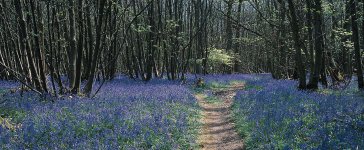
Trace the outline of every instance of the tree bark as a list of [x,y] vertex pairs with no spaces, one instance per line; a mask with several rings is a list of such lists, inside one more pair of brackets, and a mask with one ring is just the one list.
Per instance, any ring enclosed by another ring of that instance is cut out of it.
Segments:
[[75,75],[75,83],[73,88],[72,91],[75,94],[79,92],[80,90],[81,78],[82,74],[81,76],[82,71],[81,70],[82,68],[81,64],[83,57],[83,56],[84,34],[83,16],[83,0],[78,0],[78,24],[79,30],[78,35],[79,33],[78,40],[77,51],[77,55]]
[[25,19],[23,13],[23,8],[21,2],[21,0],[14,0],[14,4],[19,24],[19,30],[20,46],[24,54],[25,52],[26,54],[26,56],[27,62],[29,66],[29,76],[31,77],[30,82],[33,82],[35,87],[36,87],[36,90],[41,91],[43,91],[41,85],[33,58],[33,53],[32,53],[30,44],[28,40],[27,27]]
[[321,0],[315,0],[314,7],[314,26],[315,52],[315,64],[314,71],[312,74],[311,72],[310,81],[307,87],[310,89],[318,89],[318,84],[322,70],[323,64],[324,66],[322,59],[323,59],[324,49],[324,37],[322,29],[323,24],[322,19],[322,13],[323,13],[322,9],[322,5]]
[[70,30],[69,37],[69,44],[70,42],[68,53],[69,65],[68,63],[69,77],[68,75],[69,81],[69,86],[70,90],[74,89],[75,88],[76,74],[76,61],[77,57],[76,40],[76,32],[75,19],[75,15],[74,6],[75,8],[74,0],[68,0],[69,6],[68,10],[69,14],[69,32]]
[[302,45],[300,41],[299,30],[299,28],[296,14],[294,5],[293,0],[288,0],[288,4],[291,16],[291,26],[293,34],[294,43],[296,52],[296,67],[299,79],[299,84],[298,88],[301,89],[306,89],[306,75],[305,66],[303,65],[302,52],[301,54],[302,49]]
[[98,10],[98,19],[96,29],[96,43],[91,62],[90,74],[88,78],[88,80],[85,87],[84,92],[86,95],[90,96],[92,89],[94,81],[94,77],[96,73],[97,61],[98,63],[99,56],[102,50],[101,49],[101,39],[103,22],[104,14],[104,10],[105,4],[107,0],[100,0],[100,2]]
[[350,13],[351,15],[352,33],[352,39],[354,43],[355,62],[357,71],[356,72],[358,80],[358,87],[361,91],[362,90],[364,89],[363,74],[361,58],[361,54],[359,42],[359,38],[358,23],[356,7],[356,3],[355,0],[350,0],[349,5],[350,3],[351,9]]

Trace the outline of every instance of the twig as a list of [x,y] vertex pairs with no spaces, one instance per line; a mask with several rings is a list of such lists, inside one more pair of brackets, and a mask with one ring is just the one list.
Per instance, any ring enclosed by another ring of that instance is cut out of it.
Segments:
[[104,78],[101,84],[95,93],[91,98],[93,99],[98,93],[100,91],[106,80]]
[[20,79],[19,79],[17,75],[23,76],[23,77],[26,75],[21,74],[18,72],[12,69],[1,62],[0,61],[0,65],[1,65],[7,69],[12,72],[17,81],[21,82],[21,83],[33,91],[39,94],[40,95],[44,94],[43,93],[35,89],[31,86],[26,83]]

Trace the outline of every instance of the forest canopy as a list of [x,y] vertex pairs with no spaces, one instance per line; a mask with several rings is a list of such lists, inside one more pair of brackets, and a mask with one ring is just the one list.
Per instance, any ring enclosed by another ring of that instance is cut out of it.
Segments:
[[[353,75],[357,75],[358,87],[363,89],[362,52],[364,41],[363,1],[353,0],[121,0],[98,0],[94,1],[76,0],[56,0],[44,1],[16,0],[12,1],[2,0],[0,4],[0,78],[20,81],[27,88],[40,93],[84,93],[88,96],[93,88],[94,80],[110,80],[120,74],[125,74],[131,78],[148,81],[154,78],[166,77],[170,80],[185,79],[187,73],[200,74],[223,73],[257,73],[270,72],[275,79],[299,79],[299,89],[317,89],[319,81],[325,86],[333,87],[347,84]],[[86,81],[82,92],[81,87],[81,81]],[[65,77],[68,83],[63,83]]]

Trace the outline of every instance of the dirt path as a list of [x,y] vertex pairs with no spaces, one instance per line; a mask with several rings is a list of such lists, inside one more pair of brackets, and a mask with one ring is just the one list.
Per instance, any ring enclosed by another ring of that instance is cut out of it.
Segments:
[[202,121],[203,125],[199,138],[199,145],[201,149],[206,150],[237,150],[244,149],[243,141],[235,130],[235,125],[232,120],[231,115],[230,109],[233,102],[233,97],[235,96],[237,89],[242,87],[234,86],[225,90],[212,92],[213,94],[219,98],[217,103],[211,103],[207,101],[205,95],[201,94],[196,95],[197,100],[198,99],[200,107],[203,109],[201,123]]

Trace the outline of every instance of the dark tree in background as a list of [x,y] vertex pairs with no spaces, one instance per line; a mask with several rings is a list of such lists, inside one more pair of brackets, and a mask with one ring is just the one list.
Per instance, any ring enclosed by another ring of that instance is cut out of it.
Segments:
[[358,23],[356,7],[356,2],[355,0],[351,0],[349,1],[350,9],[352,28],[352,39],[354,43],[355,60],[356,68],[357,71],[356,72],[358,79],[358,88],[360,89],[364,89],[363,75],[362,64],[362,56],[360,48],[359,37]]
[[288,4],[291,16],[291,26],[293,34],[294,43],[296,52],[296,68],[299,78],[299,88],[301,89],[305,89],[306,87],[306,73],[305,68],[303,62],[302,55],[301,50],[302,52],[302,43],[300,37],[298,22],[296,14],[296,10],[292,0],[288,0]]
[[[316,39],[314,40],[315,54],[315,59],[310,61],[314,62],[311,67],[313,68],[313,72],[311,72],[310,79],[308,86],[309,89],[317,89],[320,76],[325,70],[322,70],[323,66],[325,65],[325,61],[323,61],[325,56],[323,56],[324,52],[324,42],[323,27],[324,25],[322,19],[323,21],[322,15],[323,11],[322,10],[322,4],[321,0],[314,0],[313,8],[309,8],[313,11],[313,16],[314,22],[313,20],[314,28],[314,34],[313,39]],[[321,78],[323,78],[322,75]]]
[[318,89],[320,83],[328,88],[347,84],[353,75],[357,76],[359,89],[363,89],[362,52],[364,37],[363,6],[358,0],[220,0],[99,0],[92,1],[76,0],[41,1],[19,0],[9,1],[1,0],[0,7],[0,79],[15,80],[23,83],[22,90],[32,90],[38,93],[49,93],[54,95],[67,93],[91,95],[97,80],[102,83],[124,73],[131,78],[148,81],[154,78],[166,78],[170,80],[185,80],[188,74],[233,73],[271,73],[274,79],[299,79],[299,89]]

